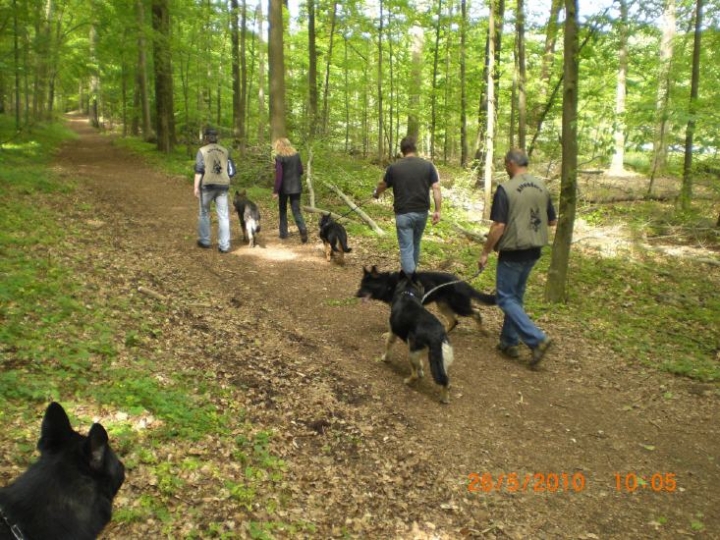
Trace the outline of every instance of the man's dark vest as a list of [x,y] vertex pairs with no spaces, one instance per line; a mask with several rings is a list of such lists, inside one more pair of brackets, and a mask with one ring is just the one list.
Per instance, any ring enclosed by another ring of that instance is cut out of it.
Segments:
[[550,195],[543,182],[529,174],[525,173],[516,176],[502,185],[508,199],[508,219],[498,245],[498,251],[513,251],[542,247],[548,244],[548,216],[547,212]]
[[211,143],[199,149],[202,154],[205,170],[202,180],[202,186],[230,186],[230,178],[228,174],[228,151],[223,147],[215,143]]

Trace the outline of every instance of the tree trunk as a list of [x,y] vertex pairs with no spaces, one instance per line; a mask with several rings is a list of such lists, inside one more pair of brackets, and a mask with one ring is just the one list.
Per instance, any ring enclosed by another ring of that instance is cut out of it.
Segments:
[[460,38],[460,128],[460,142],[461,150],[460,161],[461,167],[467,167],[468,158],[467,123],[466,111],[467,107],[466,80],[466,44],[467,22],[467,0],[461,0],[461,15]]
[[431,113],[430,136],[430,160],[434,159],[435,151],[435,138],[436,126],[437,104],[438,67],[440,47],[441,30],[442,20],[442,0],[438,0],[436,27],[435,30],[435,43],[433,55],[433,70],[431,94]]
[[282,0],[269,0],[269,39],[268,43],[269,55],[270,101],[270,116],[271,140],[273,141],[286,136],[285,111],[285,77],[284,54],[284,40],[283,5]]
[[676,31],[675,0],[666,0],[663,16],[663,33],[660,48],[660,52],[655,119],[655,134],[653,142],[653,161],[648,189],[648,194],[652,193],[655,176],[665,174],[667,166],[667,147],[666,140],[670,87],[670,74],[673,52],[673,42]]
[[[267,113],[265,101],[266,76],[265,67],[264,49],[258,37],[258,129],[258,144],[261,146],[265,144],[265,135],[266,137],[265,127],[267,123]],[[263,15],[260,1],[256,8],[256,18],[259,36],[263,36]]]
[[99,127],[99,102],[100,82],[98,74],[97,55],[96,56],[97,42],[97,28],[93,23],[90,27],[89,36],[90,60],[90,112],[89,116],[91,125],[96,128]]
[[[494,106],[495,99],[494,95],[495,89],[493,82],[494,80],[495,58],[495,39],[488,39],[488,52],[487,77],[486,81],[487,89],[487,98],[486,121],[484,152],[484,196],[483,219],[489,219],[491,207],[492,176],[493,170],[494,134],[495,123]],[[490,0],[490,10],[488,20],[488,36],[494,35],[495,29],[495,0]]]
[[308,131],[311,141],[317,135],[318,127],[318,98],[317,75],[317,54],[316,41],[315,18],[315,0],[307,0],[308,22],[308,109],[307,113],[308,123]]
[[152,126],[148,85],[147,62],[146,26],[145,19],[144,2],[141,0],[137,0],[136,5],[136,13],[138,24],[138,54],[137,77],[137,85],[139,93],[137,102],[140,108],[140,116],[143,139],[148,142],[152,137]]
[[410,31],[411,47],[411,57],[410,78],[412,82],[407,90],[408,94],[409,108],[407,131],[407,135],[418,140],[420,132],[421,96],[422,95],[423,65],[424,33],[422,27],[418,26],[414,26]]
[[695,27],[690,101],[688,113],[689,118],[686,130],[685,151],[683,173],[683,180],[680,195],[680,201],[682,210],[686,211],[690,208],[693,187],[692,182],[692,172],[693,140],[696,121],[697,103],[699,83],[702,23],[702,13],[704,0],[696,0]]
[[330,73],[332,57],[337,14],[337,3],[336,0],[333,4],[333,8],[331,20],[331,26],[329,40],[329,45],[327,57],[323,94],[323,133],[326,137],[329,133],[329,110],[328,106],[329,86]]
[[241,62],[244,63],[244,51],[241,51],[241,26],[244,22],[245,0],[241,8],[237,0],[231,0],[230,20],[231,24],[231,43],[232,65],[232,87],[233,91],[232,95],[233,135],[242,148],[242,142],[244,131],[244,96],[242,90],[242,73],[244,70],[244,66],[241,67]]
[[577,5],[578,0],[565,0],[566,13],[564,47],[564,77],[563,102],[561,188],[559,206],[559,218],[552,250],[552,256],[546,284],[545,297],[548,302],[562,303],[566,301],[566,293],[567,275],[576,208],[577,186],[577,117],[579,61]]
[[525,85],[526,81],[525,40],[525,25],[524,0],[517,0],[516,40],[517,62],[517,93],[518,101],[517,105],[518,115],[518,147],[524,150],[526,149],[527,116],[526,93]]
[[153,46],[155,81],[156,123],[157,141],[157,147],[160,152],[169,153],[173,148],[175,141],[175,134],[171,56],[170,47],[170,25],[169,4],[168,0],[152,0],[152,24],[155,36]]
[[625,125],[626,77],[627,79],[628,59],[627,52],[628,42],[627,30],[628,18],[628,9],[626,0],[618,0],[620,7],[620,22],[618,30],[619,34],[618,69],[616,92],[615,126],[614,141],[614,152],[610,167],[610,174],[622,174],[624,169]]
[[383,87],[382,83],[383,75],[383,48],[384,14],[384,0],[380,0],[379,5],[378,49],[377,87],[378,133],[377,160],[382,163],[384,156],[384,151],[383,116]]

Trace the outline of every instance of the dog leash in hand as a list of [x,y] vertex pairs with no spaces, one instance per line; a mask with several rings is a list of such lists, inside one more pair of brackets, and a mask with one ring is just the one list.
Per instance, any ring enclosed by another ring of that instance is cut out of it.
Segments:
[[476,278],[481,274],[484,269],[484,267],[478,270],[475,274],[470,277],[466,279],[460,279],[444,283],[441,284],[433,288],[429,291],[422,297],[421,302],[423,304],[428,296],[438,289],[448,285],[452,285],[465,282],[468,282]]
[[347,212],[341,215],[337,218],[337,220],[341,219],[365,205],[369,202],[375,198],[372,195],[371,197],[363,201],[359,204],[357,204],[353,207]]
[[20,528],[17,524],[12,524],[12,523],[2,507],[0,505],[0,522],[4,523],[9,529],[13,536],[14,540],[27,540],[23,534]]

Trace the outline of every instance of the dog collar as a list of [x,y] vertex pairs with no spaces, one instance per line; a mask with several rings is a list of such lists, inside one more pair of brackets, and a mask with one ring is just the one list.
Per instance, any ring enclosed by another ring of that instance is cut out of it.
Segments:
[[417,298],[417,295],[412,291],[408,290],[404,290],[403,292],[402,290],[402,294],[404,294]]
[[28,540],[23,534],[20,528],[17,524],[13,525],[1,505],[0,507],[0,514],[1,522],[7,526],[11,532],[15,540]]

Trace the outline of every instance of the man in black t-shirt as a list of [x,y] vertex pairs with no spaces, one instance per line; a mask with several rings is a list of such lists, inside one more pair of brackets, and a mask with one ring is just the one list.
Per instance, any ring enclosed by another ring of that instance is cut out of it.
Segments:
[[429,194],[432,189],[435,210],[432,217],[433,226],[439,222],[442,199],[437,171],[432,163],[417,156],[415,138],[405,136],[399,144],[403,158],[389,166],[386,170],[383,180],[379,182],[373,194],[376,199],[388,188],[393,189],[396,227],[402,270],[409,275],[416,271],[419,260],[421,240],[426,226],[430,204]]

